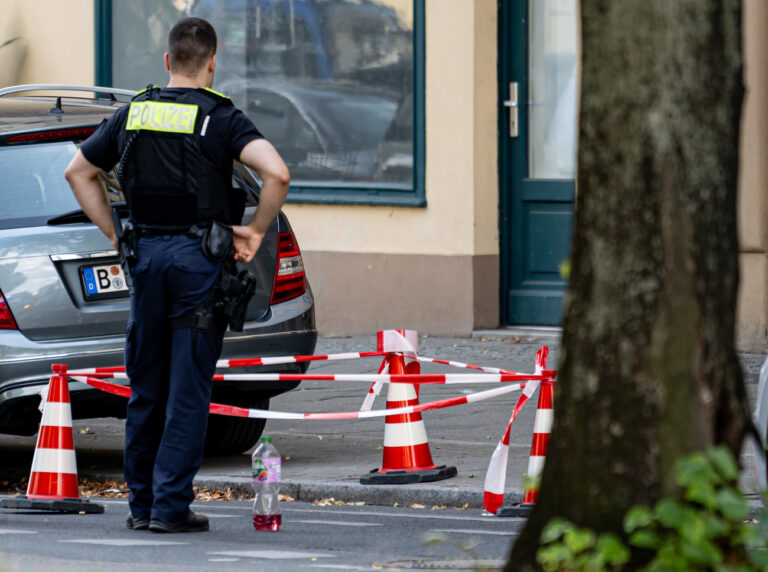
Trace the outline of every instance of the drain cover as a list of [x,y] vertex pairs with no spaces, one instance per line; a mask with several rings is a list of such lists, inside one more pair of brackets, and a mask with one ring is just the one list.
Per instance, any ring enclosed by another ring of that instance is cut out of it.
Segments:
[[428,570],[466,570],[475,572],[492,571],[502,570],[507,562],[503,560],[493,560],[489,559],[479,560],[425,560],[395,561],[389,562],[384,565],[385,569]]

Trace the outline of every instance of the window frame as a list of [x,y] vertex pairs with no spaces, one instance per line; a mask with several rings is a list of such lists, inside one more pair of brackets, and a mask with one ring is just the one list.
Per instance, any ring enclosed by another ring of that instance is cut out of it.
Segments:
[[[413,173],[411,184],[366,183],[360,182],[329,182],[303,183],[299,186],[292,185],[287,198],[288,203],[360,205],[383,205],[417,207],[426,207],[425,178],[425,17],[425,0],[413,0],[414,6],[413,52],[414,58],[413,82],[414,88],[413,155]],[[112,69],[112,10],[113,0],[94,0],[95,30],[95,77],[97,86],[113,87]]]

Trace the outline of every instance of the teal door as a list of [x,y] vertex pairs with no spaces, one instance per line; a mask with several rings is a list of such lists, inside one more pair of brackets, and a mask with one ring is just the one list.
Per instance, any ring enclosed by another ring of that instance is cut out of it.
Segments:
[[566,280],[561,276],[561,264],[568,259],[573,225],[577,91],[577,0],[510,0],[500,3],[500,118],[501,290],[502,322],[507,324],[560,325]]

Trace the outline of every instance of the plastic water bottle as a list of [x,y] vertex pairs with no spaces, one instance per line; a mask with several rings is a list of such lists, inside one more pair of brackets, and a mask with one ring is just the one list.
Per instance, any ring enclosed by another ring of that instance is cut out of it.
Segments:
[[280,486],[281,474],[281,457],[273,444],[271,436],[263,436],[252,456],[252,471],[255,496],[253,507],[253,525],[255,530],[264,531],[278,531],[281,525],[281,517],[278,494]]

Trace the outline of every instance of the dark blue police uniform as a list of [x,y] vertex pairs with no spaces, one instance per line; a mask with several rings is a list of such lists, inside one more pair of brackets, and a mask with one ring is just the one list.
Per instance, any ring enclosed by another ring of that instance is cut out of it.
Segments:
[[262,136],[249,119],[225,98],[212,90],[183,88],[158,88],[138,93],[131,105],[121,108],[80,147],[86,160],[106,171],[120,163],[118,174],[131,212],[131,219],[140,230],[134,263],[129,267],[133,283],[130,315],[126,335],[125,360],[132,391],[127,410],[124,474],[130,490],[130,511],[135,519],[153,518],[173,522],[184,521],[193,498],[192,481],[201,464],[213,376],[222,345],[224,327],[199,329],[180,320],[208,299],[222,271],[222,262],[210,260],[201,250],[201,239],[187,232],[191,224],[203,227],[213,221],[239,224],[240,220],[225,220],[231,217],[231,165],[249,141]]

